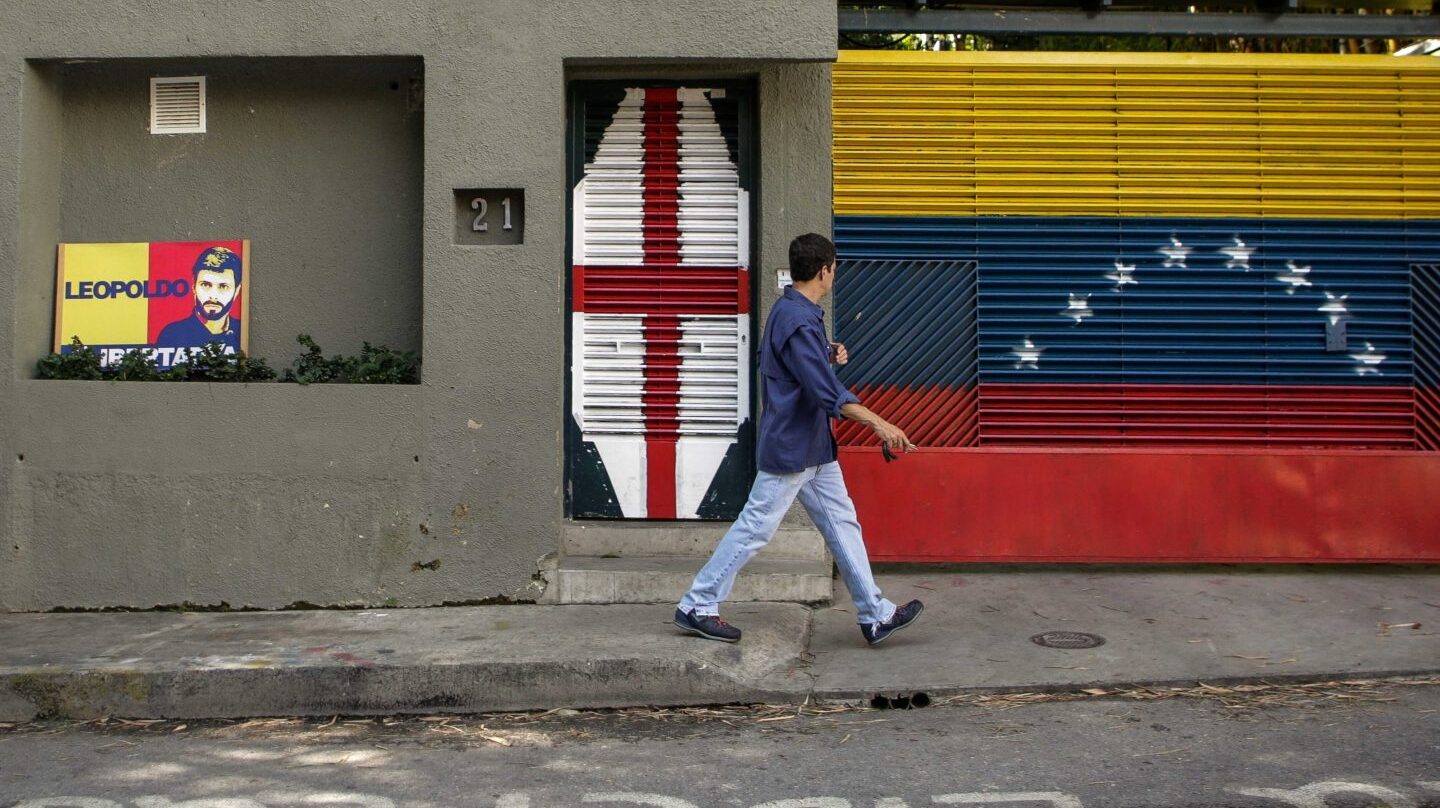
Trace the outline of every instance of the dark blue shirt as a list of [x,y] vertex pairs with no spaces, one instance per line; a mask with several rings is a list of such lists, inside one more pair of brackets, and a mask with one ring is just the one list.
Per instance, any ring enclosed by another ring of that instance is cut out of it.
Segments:
[[764,471],[777,474],[796,472],[836,460],[838,454],[829,419],[841,417],[840,410],[845,403],[858,403],[858,399],[840,383],[829,361],[829,343],[824,326],[822,308],[791,287],[787,287],[769,314],[761,341],[760,370],[764,410],[759,431],[757,466]]
[[182,320],[175,321],[165,326],[157,336],[155,347],[198,349],[210,342],[220,342],[224,346],[239,351],[239,321],[232,317],[229,319],[226,330],[219,334],[212,334],[196,316],[192,315]]

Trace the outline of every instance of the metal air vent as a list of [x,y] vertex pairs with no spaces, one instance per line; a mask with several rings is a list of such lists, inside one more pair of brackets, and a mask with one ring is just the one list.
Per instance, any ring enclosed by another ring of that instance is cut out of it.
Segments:
[[150,130],[152,134],[179,134],[202,133],[206,132],[206,79],[202,76],[155,78],[150,79]]

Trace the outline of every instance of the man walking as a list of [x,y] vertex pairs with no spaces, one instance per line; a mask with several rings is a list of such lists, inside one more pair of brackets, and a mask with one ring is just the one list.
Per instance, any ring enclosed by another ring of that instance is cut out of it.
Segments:
[[764,407],[758,442],[758,473],[744,508],[676,608],[675,625],[686,632],[716,641],[737,642],[742,631],[719,618],[719,604],[727,599],[740,569],[769,541],[797,495],[827,543],[857,610],[857,620],[867,642],[874,646],[915,621],[924,607],[917,599],[899,607],[883,597],[872,575],[859,524],[840,469],[830,418],[847,418],[869,425],[888,450],[906,452],[914,448],[903,431],[863,406],[839,381],[831,365],[849,362],[845,346],[827,341],[820,302],[834,285],[836,249],[824,235],[808,234],[794,238],[788,250],[792,284],[770,311],[761,341],[760,366]]

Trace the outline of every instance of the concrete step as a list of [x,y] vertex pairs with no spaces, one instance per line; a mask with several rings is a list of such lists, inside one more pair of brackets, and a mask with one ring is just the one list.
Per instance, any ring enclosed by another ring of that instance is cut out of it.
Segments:
[[[601,557],[622,556],[708,558],[730,523],[678,523],[629,521],[625,522],[569,522],[563,528],[562,547],[564,555]],[[812,527],[785,527],[781,526],[761,554],[765,558],[828,561],[828,554],[822,536]]]
[[[609,557],[584,556],[563,556],[550,574],[552,580],[540,602],[552,604],[627,604],[676,602],[688,589],[704,560],[692,557],[652,556]],[[730,598],[731,602],[829,603],[832,591],[831,563],[827,560],[805,560],[758,557],[746,565],[736,582]]]

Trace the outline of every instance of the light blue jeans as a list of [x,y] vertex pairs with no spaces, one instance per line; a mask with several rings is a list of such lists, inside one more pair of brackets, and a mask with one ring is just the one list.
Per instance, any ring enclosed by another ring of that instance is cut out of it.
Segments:
[[703,615],[718,615],[719,604],[728,598],[740,569],[768,543],[797,495],[826,542],[857,610],[857,623],[864,624],[888,621],[894,614],[897,606],[882,596],[872,574],[859,523],[838,462],[831,462],[794,473],[778,474],[759,471],[742,512],[721,540],[710,559],[698,573],[689,591],[679,603],[681,609]]

